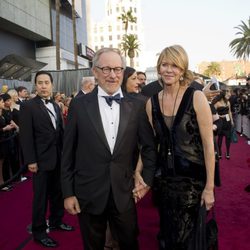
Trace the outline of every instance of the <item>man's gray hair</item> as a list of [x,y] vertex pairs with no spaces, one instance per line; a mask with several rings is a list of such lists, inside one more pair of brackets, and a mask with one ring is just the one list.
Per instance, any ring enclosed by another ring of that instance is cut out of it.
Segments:
[[121,58],[122,62],[122,66],[125,70],[126,66],[126,61],[124,57],[122,55],[120,50],[115,48],[103,48],[99,50],[98,50],[95,54],[92,61],[92,69],[96,67],[96,66],[100,66],[98,65],[100,56],[104,53],[112,52],[117,53]]
[[90,82],[91,82],[95,85],[96,85],[95,78],[93,76],[90,76],[86,77],[82,77],[81,86],[82,87],[84,87],[84,85]]

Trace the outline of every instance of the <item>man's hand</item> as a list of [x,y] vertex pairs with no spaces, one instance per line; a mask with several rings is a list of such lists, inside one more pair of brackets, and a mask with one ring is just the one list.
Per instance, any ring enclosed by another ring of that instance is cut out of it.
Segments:
[[214,98],[215,97],[220,94],[221,91],[219,90],[211,90],[210,88],[213,83],[211,81],[210,83],[206,85],[203,89],[203,93],[204,93],[208,100],[209,101],[211,102]]
[[31,163],[33,164],[28,164],[28,168],[30,172],[35,173],[38,171],[38,167],[37,163]]
[[71,215],[75,215],[81,212],[79,203],[76,197],[77,196],[70,196],[72,197],[65,198],[64,201],[64,206],[68,213],[73,214]]

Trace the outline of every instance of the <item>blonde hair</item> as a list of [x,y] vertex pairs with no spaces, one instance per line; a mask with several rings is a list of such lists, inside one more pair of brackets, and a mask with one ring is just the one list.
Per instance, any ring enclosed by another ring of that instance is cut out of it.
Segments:
[[12,100],[15,95],[18,97],[18,93],[15,89],[11,89],[6,92],[11,96]]
[[8,85],[4,84],[3,84],[1,88],[1,93],[7,93],[8,89]]
[[164,59],[167,59],[182,70],[183,70],[183,76],[182,74],[183,79],[184,80],[180,79],[180,84],[183,85],[188,85],[193,79],[193,74],[188,68],[189,65],[188,56],[186,52],[182,46],[178,45],[173,45],[163,49],[163,51],[161,52],[157,61],[157,71],[159,74],[161,64]]

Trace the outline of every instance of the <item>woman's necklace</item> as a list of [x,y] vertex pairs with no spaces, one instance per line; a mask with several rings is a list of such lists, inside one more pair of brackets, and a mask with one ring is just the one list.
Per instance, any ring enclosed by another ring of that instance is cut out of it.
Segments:
[[[174,104],[172,112],[171,120],[170,129],[172,129],[174,119],[174,115],[177,99],[179,93],[180,87],[180,85],[177,91],[177,93],[175,97]],[[163,87],[162,102],[162,112],[164,116],[164,89]]]
[[[179,87],[177,93],[175,97],[173,109],[171,118],[170,131],[170,135],[171,133],[171,132],[174,120],[174,113],[176,105],[178,94],[179,94],[180,86]],[[168,160],[169,158],[168,162],[169,162],[168,164],[169,168],[173,168],[172,158],[171,155],[172,155],[171,152],[170,144],[169,142],[168,151]],[[164,116],[164,89],[163,87],[162,102],[162,110]]]

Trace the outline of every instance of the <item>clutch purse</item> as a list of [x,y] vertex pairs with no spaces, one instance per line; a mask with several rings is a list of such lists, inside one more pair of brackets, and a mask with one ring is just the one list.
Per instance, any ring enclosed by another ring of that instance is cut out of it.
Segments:
[[231,129],[231,137],[230,138],[232,143],[237,143],[238,142],[238,138],[237,133],[234,127]]

